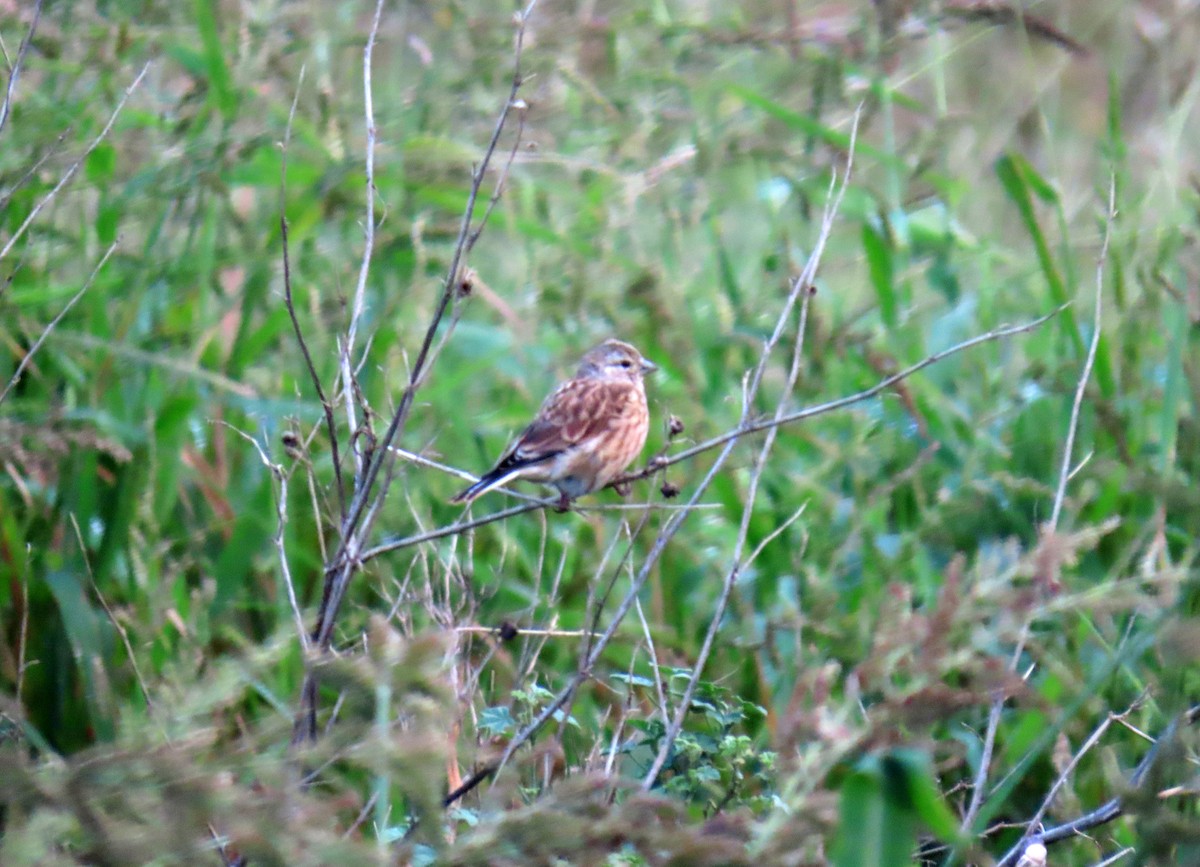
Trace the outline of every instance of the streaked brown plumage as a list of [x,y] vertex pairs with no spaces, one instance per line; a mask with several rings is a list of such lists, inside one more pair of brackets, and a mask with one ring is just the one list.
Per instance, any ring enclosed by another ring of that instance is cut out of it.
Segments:
[[560,508],[566,508],[573,499],[601,489],[617,478],[642,450],[650,424],[643,380],[644,375],[657,369],[631,345],[610,338],[585,354],[574,377],[560,385],[544,402],[534,420],[510,446],[493,469],[450,501],[467,504],[487,491],[518,478],[552,485],[560,492]]

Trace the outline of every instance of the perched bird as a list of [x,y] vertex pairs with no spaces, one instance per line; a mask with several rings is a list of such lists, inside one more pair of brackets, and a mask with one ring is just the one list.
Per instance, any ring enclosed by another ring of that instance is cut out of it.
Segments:
[[492,470],[450,500],[455,503],[469,503],[487,491],[519,478],[553,485],[560,493],[559,510],[568,509],[571,500],[603,488],[622,473],[644,447],[650,420],[642,377],[658,368],[629,344],[610,338],[584,354],[574,377],[561,384],[544,402],[534,420],[512,443]]

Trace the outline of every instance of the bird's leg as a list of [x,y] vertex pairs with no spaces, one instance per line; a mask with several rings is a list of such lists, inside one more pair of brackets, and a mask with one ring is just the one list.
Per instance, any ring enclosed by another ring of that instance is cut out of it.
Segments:
[[557,513],[564,513],[570,511],[571,500],[565,492],[560,492],[560,496],[554,508]]

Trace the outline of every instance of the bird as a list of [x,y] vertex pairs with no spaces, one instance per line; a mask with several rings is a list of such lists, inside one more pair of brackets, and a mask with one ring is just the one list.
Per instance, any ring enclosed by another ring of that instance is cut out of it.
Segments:
[[650,424],[643,377],[659,368],[628,343],[610,338],[584,353],[574,376],[557,387],[544,401],[531,424],[513,441],[490,471],[451,499],[451,503],[468,504],[486,492],[519,478],[551,485],[559,491],[558,510],[567,511],[572,500],[601,489],[617,478],[643,449]]

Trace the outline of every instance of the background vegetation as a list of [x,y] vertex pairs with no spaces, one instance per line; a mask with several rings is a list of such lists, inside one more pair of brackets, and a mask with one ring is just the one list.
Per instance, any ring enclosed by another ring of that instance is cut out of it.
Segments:
[[[472,178],[513,83],[514,9],[488,2],[384,3],[373,54],[375,229],[355,350],[360,399],[375,411],[352,432],[337,375],[363,259],[367,201],[363,58],[375,8],[365,1],[0,3],[11,107],[0,131],[0,387],[0,751],[4,863],[531,863],[988,864],[1025,851],[1021,835],[1069,823],[1118,797],[1123,816],[1050,844],[1049,864],[1200,863],[1194,712],[1200,644],[1200,356],[1199,11],[1191,2],[935,3],[542,2],[527,17],[520,98],[485,177],[477,217],[515,149],[503,194],[468,259],[473,285],[435,332],[441,348],[396,445],[465,472],[481,473],[583,349],[612,334],[633,342],[663,369],[648,384],[654,421],[646,458],[737,428],[744,386],[818,237],[832,172],[845,170],[855,109],[861,107],[853,169],[809,300],[791,312],[750,411],[763,416],[852,394],[961,341],[1068,306],[1040,327],[944,358],[870,400],[781,428],[761,472],[754,469],[763,433],[741,440],[655,562],[651,547],[714,462],[712,450],[635,484],[628,500],[604,491],[568,515],[536,510],[375,557],[354,574],[321,677],[317,742],[289,748],[307,662],[288,588],[310,630],[339,533],[339,501],[324,416],[285,305],[280,210],[285,134],[289,261],[296,317],[336,414],[347,497],[355,460],[383,437],[443,291]],[[401,459],[368,545],[455,523],[455,474]],[[482,774],[577,673],[590,676],[492,779]],[[650,578],[593,667],[580,666],[640,568]],[[701,673],[694,669],[713,616],[721,627]],[[507,505],[496,493],[472,507],[478,518]],[[682,734],[666,738],[675,709],[688,698]],[[786,382],[798,334],[804,335],[794,390]],[[442,798],[465,780],[480,783],[443,810]]]

